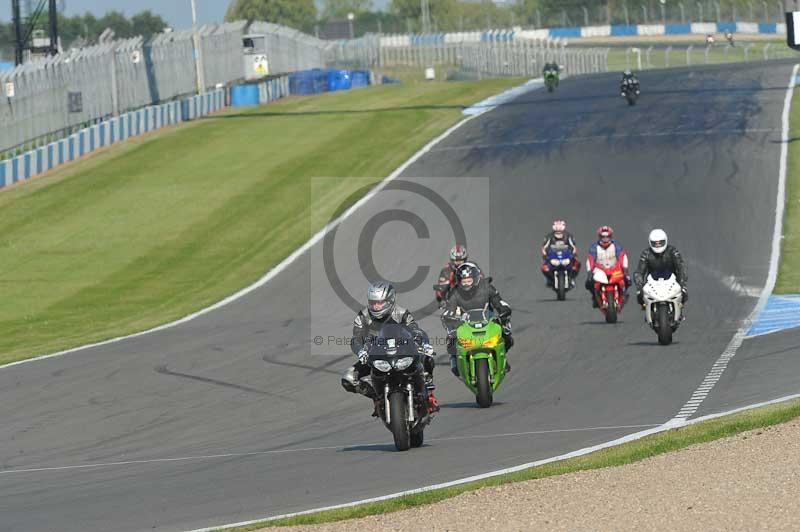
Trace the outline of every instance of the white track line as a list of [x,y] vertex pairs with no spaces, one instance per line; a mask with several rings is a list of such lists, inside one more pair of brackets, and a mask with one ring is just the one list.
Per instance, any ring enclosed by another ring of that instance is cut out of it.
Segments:
[[[283,449],[234,453],[224,453],[178,457],[104,462],[58,466],[0,470],[0,475],[7,475],[31,473],[92,469],[136,465],[143,465],[176,462],[238,458],[279,454],[300,453],[334,450],[338,451],[351,448],[382,447],[387,446],[386,441],[376,443],[356,443],[344,445]],[[482,439],[542,435],[566,433],[617,430],[635,428],[651,428],[661,426],[658,424],[645,424],[641,425],[606,426],[594,427],[543,430],[514,433],[509,433],[482,435],[469,435],[429,439],[428,442]]]
[[696,413],[705,399],[711,392],[742,344],[751,325],[766,305],[775,285],[779,263],[785,201],[789,130],[789,121],[792,97],[797,73],[800,66],[796,64],[793,68],[791,77],[786,91],[782,116],[781,146],[779,168],[779,179],[775,213],[775,219],[769,268],[767,280],[756,305],[752,312],[739,328],[725,349],[694,393],[673,419],[677,421],[684,421]]
[[[315,234],[305,243],[254,283],[210,306],[175,321],[152,328],[144,331],[37,357],[1,365],[0,370],[20,365],[65,355],[97,347],[105,346],[141,336],[150,334],[180,325],[225,306],[243,297],[268,283],[316,244],[321,241],[327,232],[337,227],[348,218],[357,210],[374,197],[390,182],[394,180],[399,176],[410,166],[430,151],[434,147],[468,122],[495,108],[497,105],[484,108],[480,113],[468,116],[431,141],[388,176],[380,182],[364,196],[337,218]],[[517,91],[521,88],[529,85],[525,84],[508,91]]]
[[441,489],[518,471],[589,454],[596,451],[630,442],[651,435],[737,413],[744,411],[797,399],[800,399],[800,394],[795,394],[771,400],[693,419],[688,421],[674,419],[656,427],[629,435],[606,443],[593,446],[562,455],[492,472],[444,483],[353,502],[269,517],[193,530],[188,532],[212,532],[229,528],[245,526],[331,510],[346,508],[374,502],[384,501],[408,495]]
[[[763,406],[800,398],[800,393],[724,412],[701,417],[688,421],[688,417],[696,411],[699,406],[716,383],[741,344],[746,330],[741,327],[698,389],[706,392],[701,397],[693,395],[676,416],[662,425],[631,434],[615,440],[551,458],[444,483],[348,503],[242,522],[193,530],[189,532],[211,532],[225,528],[244,526],[330,510],[346,508],[454,486],[505,474],[588,454],[603,449],[640,439],[644,437],[687,425]],[[770,267],[766,283],[756,307],[745,325],[763,308],[775,284],[777,272],[785,197],[786,166],[788,150],[789,112],[793,87],[799,66],[795,64],[787,90],[782,117],[782,140],[778,195],[776,209],[776,221],[773,237]]]

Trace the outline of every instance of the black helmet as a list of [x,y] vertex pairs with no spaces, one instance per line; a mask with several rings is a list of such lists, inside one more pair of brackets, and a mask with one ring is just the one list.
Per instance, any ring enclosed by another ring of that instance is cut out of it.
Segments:
[[376,319],[381,319],[389,315],[393,310],[395,306],[396,294],[395,289],[391,283],[382,281],[369,284],[368,293],[368,310],[370,315]]
[[470,262],[466,262],[457,269],[456,274],[458,285],[463,291],[470,291],[479,284],[482,277],[481,270],[475,263]]

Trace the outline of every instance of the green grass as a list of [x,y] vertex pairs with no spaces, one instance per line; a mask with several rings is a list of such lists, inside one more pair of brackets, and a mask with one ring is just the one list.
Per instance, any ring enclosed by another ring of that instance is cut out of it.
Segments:
[[779,294],[793,294],[800,293],[800,141],[800,91],[794,90],[791,106],[787,169],[786,199],[783,228],[784,237],[782,241],[780,266],[774,293]]
[[[767,51],[770,59],[789,57],[793,57],[794,52],[782,42],[761,41],[751,43],[737,42],[735,47],[731,47],[724,43],[719,43],[708,51],[708,60],[706,64],[706,46],[701,43],[695,43],[691,51],[687,54],[688,44],[682,43],[671,43],[672,49],[668,57],[664,47],[653,48],[650,54],[650,62],[647,61],[647,51],[649,46],[656,43],[644,43],[638,46],[641,51],[642,68],[653,68],[678,67],[690,65],[718,64],[736,62],[744,62],[746,57],[750,61],[763,60],[765,47],[769,45]],[[609,57],[609,70],[614,71],[629,68],[638,69],[637,55],[632,53],[628,56],[624,47],[610,48]],[[745,49],[748,44],[752,44],[746,56]]]
[[[461,108],[521,82],[518,78],[473,82],[439,83],[379,87],[286,100],[246,111],[239,110],[120,145],[68,169],[1,193],[0,269],[0,364],[147,329],[183,316],[219,300],[254,281],[299,246],[329,219],[339,202],[361,186],[382,179],[427,142],[463,117]],[[337,177],[323,182],[324,201],[310,216],[311,177]]]
[[750,430],[786,422],[800,415],[800,400],[756,409],[653,435],[635,441],[582,456],[454,487],[405,496],[390,500],[353,507],[310,514],[225,530],[232,532],[243,532],[257,530],[267,527],[316,524],[351,519],[392,512],[438,502],[469,491],[516,482],[532,480],[584,470],[621,466],[661,454],[678,450],[693,445],[708,442]]

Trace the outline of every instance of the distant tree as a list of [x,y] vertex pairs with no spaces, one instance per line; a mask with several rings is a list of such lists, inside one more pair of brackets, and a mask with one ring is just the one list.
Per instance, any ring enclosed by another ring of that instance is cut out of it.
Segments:
[[133,24],[120,12],[116,11],[110,11],[97,21],[101,33],[107,28],[113,29],[116,38],[120,39],[129,38],[134,36]]
[[341,19],[346,17],[351,12],[357,15],[372,11],[372,0],[324,0],[323,5],[323,10],[322,14],[323,18],[336,19]]
[[314,0],[232,0],[225,15],[225,21],[244,20],[259,20],[287,26],[308,32],[312,32],[318,15]]
[[145,10],[133,16],[131,20],[134,35],[140,35],[147,38],[154,34],[162,32],[167,26],[166,21],[158,15],[154,15],[150,10]]
[[[458,25],[458,15],[459,3],[455,0],[429,0],[431,15],[432,19],[440,30],[445,30],[456,29]],[[417,25],[416,30],[419,30],[419,22],[421,18],[421,4],[420,0],[392,0],[389,6],[389,11],[401,19],[413,21]]]

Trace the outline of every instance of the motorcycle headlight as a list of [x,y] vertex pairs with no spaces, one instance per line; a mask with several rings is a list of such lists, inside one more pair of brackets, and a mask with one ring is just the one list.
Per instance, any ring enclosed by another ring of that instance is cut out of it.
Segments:
[[560,264],[560,260],[555,258],[554,258],[550,260],[550,263],[555,266],[557,266]]
[[458,342],[463,348],[470,349],[476,346],[476,342],[474,340],[466,338],[460,338],[459,337]]
[[404,370],[411,365],[413,361],[413,357],[402,357],[404,358],[397,359],[394,363],[395,369],[400,370]]
[[571,259],[562,259],[561,261],[561,265],[566,266],[567,266],[571,263]]
[[391,371],[392,367],[390,363],[385,360],[377,360],[373,361],[373,367],[374,367],[380,371],[384,372],[388,372]]
[[484,341],[482,345],[483,347],[492,348],[496,347],[500,341],[501,335],[497,335],[495,336],[490,338]]

